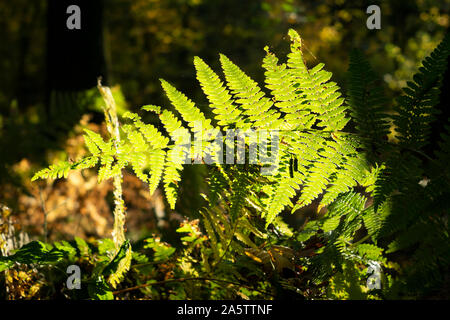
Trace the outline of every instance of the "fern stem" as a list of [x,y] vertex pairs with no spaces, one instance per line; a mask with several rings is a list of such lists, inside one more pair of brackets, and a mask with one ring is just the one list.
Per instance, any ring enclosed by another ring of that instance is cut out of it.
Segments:
[[[121,172],[113,177],[114,214],[114,225],[112,235],[116,250],[117,252],[125,240],[125,207],[122,195],[122,170]],[[101,85],[101,78],[99,78],[97,87],[101,94],[105,103],[104,110],[105,119],[108,131],[111,136],[116,153],[119,153],[120,134],[119,129],[119,123],[116,110],[116,105],[110,89],[109,87],[105,87]]]

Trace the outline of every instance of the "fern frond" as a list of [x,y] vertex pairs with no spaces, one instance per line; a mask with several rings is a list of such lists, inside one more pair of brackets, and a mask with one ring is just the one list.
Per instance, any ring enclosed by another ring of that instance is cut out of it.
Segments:
[[394,117],[394,122],[398,138],[401,145],[415,150],[420,150],[429,142],[430,125],[435,118],[436,112],[434,105],[438,104],[443,75],[447,67],[447,59],[450,53],[450,33],[446,36],[434,51],[427,57],[423,61],[418,73],[413,77],[413,81],[407,82],[408,86],[403,89],[404,95],[399,98],[396,110],[399,114]]
[[92,155],[97,156],[101,153],[101,151],[97,146],[90,136],[86,134],[84,137],[85,144],[88,149],[88,150]]
[[364,159],[357,157],[350,157],[346,158],[344,163],[337,172],[335,176],[331,181],[331,186],[327,188],[326,192],[323,197],[320,204],[322,206],[326,206],[332,203],[339,195],[348,191],[354,187],[358,184],[362,185],[363,181],[367,176],[369,167],[367,163]]
[[389,212],[389,202],[384,202],[382,206],[375,211],[374,206],[370,206],[362,211],[362,217],[364,225],[368,232],[371,238],[376,244],[379,237],[380,230],[382,230],[385,222],[386,216]]
[[[139,152],[140,153],[135,153],[131,155],[131,166],[135,174],[139,179],[145,183],[147,183],[149,178],[147,174],[143,172],[145,171],[144,170],[147,166],[147,155]],[[123,168],[123,166],[119,166],[119,168]]]
[[210,102],[210,106],[215,114],[215,119],[217,119],[219,125],[225,127],[231,126],[241,121],[241,111],[237,106],[233,105],[232,97],[229,91],[223,84],[218,75],[199,57],[194,57],[194,63],[197,73],[197,78],[205,94]]
[[227,82],[227,84],[236,100],[236,103],[241,106],[248,120],[243,120],[248,124],[238,123],[239,127],[245,128],[260,127],[270,128],[271,124],[279,118],[281,115],[271,108],[273,104],[272,100],[265,96],[264,92],[262,92],[257,83],[249,77],[225,55],[221,54],[220,56],[220,60]]
[[168,160],[165,163],[163,180],[166,197],[171,209],[175,209],[175,205],[177,197],[178,184],[181,179],[181,171],[183,170],[182,159],[184,159],[184,153],[182,149],[178,148],[170,147],[167,153]]
[[99,183],[112,177],[116,174],[113,172],[112,167],[114,160],[113,156],[102,156],[100,160],[101,167],[100,168],[98,174],[98,181]]
[[156,114],[160,114],[161,112],[161,108],[160,106],[152,105],[144,105],[146,106],[142,106],[141,109],[147,111],[151,112],[155,112]]
[[164,110],[160,115],[160,119],[166,130],[175,144],[183,144],[185,143],[184,139],[187,137],[191,137],[190,133],[188,129],[183,127],[181,122],[171,111]]
[[[362,160],[355,157],[355,148],[350,141],[332,135],[334,140],[323,140],[324,145],[320,146],[312,166],[309,170],[309,174],[306,179],[302,193],[297,203],[300,205],[307,205],[312,202],[315,198],[325,190],[328,191],[321,203],[322,206],[330,203],[337,197],[340,192],[344,192],[348,190],[361,180],[364,175],[365,170],[357,172],[358,169],[364,169]],[[331,182],[331,187],[328,186]]]
[[33,176],[32,181],[34,181],[38,179],[44,179],[49,178],[54,179],[64,177],[66,178],[71,168],[71,163],[63,161],[39,171]]
[[163,174],[166,154],[164,150],[160,149],[159,150],[155,150],[150,152],[149,159],[150,170],[149,185],[150,194],[152,195],[155,191],[158,186]]
[[299,187],[296,177],[291,178],[286,171],[282,169],[280,172],[280,176],[275,177],[279,182],[273,186],[273,190],[268,204],[267,212],[262,214],[266,221],[266,225],[269,225],[284,208],[293,206],[291,199],[296,195],[296,191]]
[[309,70],[304,61],[302,50],[301,38],[295,30],[290,29],[289,34],[292,42],[291,47],[291,51],[288,55],[288,60],[287,64],[292,75],[292,80],[299,93],[304,98],[303,106],[312,112],[317,113],[317,126],[321,127],[325,130],[336,131],[343,129],[349,120],[346,114],[347,107],[343,105],[344,99],[340,97],[341,95],[338,91],[337,83],[329,81],[331,78],[331,73],[324,70],[322,62]]
[[198,126],[201,125],[203,130],[212,130],[211,120],[205,118],[204,114],[196,107],[194,103],[183,94],[165,80],[161,79],[161,83],[164,90],[167,96],[175,108],[181,115],[182,117],[194,131],[199,130]]
[[99,159],[95,155],[90,157],[86,157],[74,163],[70,162],[62,161],[56,164],[52,165],[48,168],[43,169],[39,171],[32,177],[31,181],[34,181],[38,179],[46,179],[48,178],[53,179],[62,178],[62,177],[66,178],[71,170],[83,169],[92,168],[97,164]]
[[[100,149],[102,154],[112,154],[113,152],[113,146],[111,141],[107,142],[106,143],[103,139],[99,134],[92,131],[88,129],[84,129],[87,138],[91,145],[91,147],[95,153],[92,153],[95,155],[98,149],[99,149]],[[93,143],[97,148],[97,149],[93,148]]]
[[348,192],[348,193],[341,195],[334,203],[327,208],[329,209],[328,216],[341,216],[348,215],[347,221],[352,220],[353,217],[360,215],[364,208],[364,205],[366,201],[365,197],[358,193],[352,192]]
[[[140,117],[136,113],[126,112],[122,117],[133,120],[135,126],[139,131],[140,134],[144,137],[148,144],[150,144],[153,148],[158,149],[165,148],[169,142],[169,138],[165,137],[152,125],[143,123]],[[133,133],[136,135],[138,133]]]
[[275,102],[275,106],[282,112],[286,114],[283,118],[284,123],[281,129],[287,130],[298,129],[310,129],[315,122],[314,115],[305,109],[305,100],[303,95],[297,94],[297,90],[291,70],[284,64],[278,65],[278,58],[265,47],[266,55],[263,61],[263,66],[266,70],[265,75],[266,87],[270,90]]
[[86,157],[72,164],[72,170],[79,170],[91,168],[95,167],[95,166],[98,162],[98,157],[94,156],[89,156],[91,157]]

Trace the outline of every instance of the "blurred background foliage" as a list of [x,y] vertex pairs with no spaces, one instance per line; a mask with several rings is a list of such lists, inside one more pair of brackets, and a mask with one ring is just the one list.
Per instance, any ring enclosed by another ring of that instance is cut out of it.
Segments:
[[[450,0],[389,0],[383,1],[297,0],[106,0],[103,6],[103,45],[109,86],[115,86],[115,93],[122,109],[138,110],[144,104],[169,106],[157,79],[163,78],[173,83],[195,101],[206,107],[206,101],[196,80],[193,65],[193,57],[198,55],[217,70],[219,52],[227,55],[255,80],[261,82],[264,74],[260,67],[266,45],[281,56],[288,52],[286,37],[287,28],[294,28],[301,34],[308,52],[307,59],[312,65],[322,60],[345,91],[349,52],[354,47],[362,49],[376,71],[384,79],[387,95],[393,97],[417,69],[421,60],[439,43],[449,25]],[[59,93],[49,94],[47,50],[47,0],[15,0],[13,4],[4,0],[0,4],[0,202],[9,205],[30,234],[54,238],[80,236],[109,237],[111,222],[111,188],[105,185],[90,185],[91,176],[74,176],[67,181],[37,184],[28,183],[31,173],[48,162],[80,156],[82,142],[78,136],[82,126],[102,126],[96,94],[89,90],[67,102],[53,103]],[[142,231],[170,225],[172,220],[162,221],[164,206],[160,196],[150,197],[144,194],[147,190],[131,177],[124,178],[129,187],[125,196],[129,209],[129,228],[139,237]],[[190,168],[186,173],[192,176],[181,189],[192,196],[183,197],[178,210],[183,215],[196,212],[199,206],[198,191],[200,187],[200,176]],[[367,30],[366,25],[366,8],[372,4],[380,4],[382,16],[381,30]],[[56,133],[51,131],[60,121],[49,116],[50,104],[59,109],[60,118],[73,119]],[[181,220],[181,216],[172,214],[170,219]],[[142,214],[153,209],[154,215]]]

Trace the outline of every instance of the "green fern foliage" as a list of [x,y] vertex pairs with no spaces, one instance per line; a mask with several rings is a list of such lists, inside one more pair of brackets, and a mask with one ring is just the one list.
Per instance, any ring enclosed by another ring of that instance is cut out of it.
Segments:
[[194,57],[194,63],[197,73],[197,78],[210,103],[210,107],[215,114],[215,118],[218,122],[218,125],[225,127],[229,126],[233,126],[240,121],[241,110],[232,104],[232,98],[228,89],[224,87],[223,83],[215,72],[199,57]]
[[[270,164],[276,167],[279,174],[266,178],[272,187],[266,190],[267,206],[262,208],[261,216],[265,217],[268,225],[287,206],[294,207],[292,200],[301,189],[301,195],[295,205],[296,209],[309,204],[323,192],[332,187],[326,205],[341,193],[347,191],[360,180],[338,173],[345,165],[348,173],[351,164],[360,163],[353,144],[339,132],[349,120],[337,84],[330,81],[331,74],[323,69],[323,63],[310,69],[303,61],[301,39],[292,29],[289,34],[292,42],[287,64],[279,65],[273,53],[267,52],[263,65],[266,70],[267,86],[272,96],[266,96],[259,86],[226,56],[220,54],[220,61],[225,77],[225,82],[202,60],[196,56],[194,60],[198,80],[208,99],[215,119],[208,119],[189,98],[166,81],[161,79],[162,86],[175,110],[180,116],[156,106],[145,106],[145,110],[157,113],[170,139],[152,125],[143,123],[139,115],[129,112],[124,113],[123,118],[132,122],[122,126],[124,137],[120,142],[118,152],[113,152],[112,141],[106,142],[97,134],[87,131],[86,144],[93,157],[100,161],[99,180],[108,179],[118,174],[121,167],[130,166],[136,175],[143,181],[149,184],[152,193],[162,180],[169,205],[174,208],[183,165],[191,159],[203,158],[207,152],[212,152],[214,160],[222,157],[217,149],[213,147],[211,139],[230,128],[259,130],[268,129],[279,132],[280,147],[276,159]],[[43,178],[47,172],[49,177],[65,176],[73,166],[61,164],[38,175]],[[286,179],[289,170],[287,158],[293,154],[300,159],[298,169],[293,177]],[[204,147],[200,153],[190,142],[191,133],[200,136]],[[240,216],[238,211],[245,210],[246,201],[239,200],[240,205],[232,202],[232,217]],[[239,181],[238,187],[231,199],[238,200],[242,185]],[[251,183],[260,176],[256,170],[249,178]],[[250,142],[246,139],[245,148],[250,148]],[[233,181],[229,188],[237,187]],[[258,156],[261,160],[261,153],[258,149]]]
[[[424,62],[397,102],[394,116],[386,114],[386,103],[380,81],[361,52],[353,51],[350,56],[348,100],[344,99],[337,85],[323,63],[312,66],[307,65],[304,58],[302,40],[297,31],[289,30],[291,45],[284,64],[268,48],[262,63],[265,77],[264,89],[222,53],[219,57],[223,78],[198,57],[194,58],[196,76],[212,110],[212,118],[208,118],[189,97],[164,80],[160,81],[172,107],[146,106],[142,109],[158,115],[161,126],[144,123],[138,113],[123,113],[120,139],[105,140],[98,134],[86,129],[85,140],[90,155],[77,162],[60,162],[36,173],[33,179],[66,177],[70,170],[90,168],[99,165],[99,181],[119,176],[122,169],[128,167],[154,192],[161,183],[170,209],[175,209],[184,165],[208,163],[206,202],[200,213],[212,247],[202,253],[202,258],[209,271],[214,267],[226,268],[223,260],[237,261],[235,255],[246,255],[259,263],[271,261],[272,271],[279,269],[280,260],[289,267],[291,260],[275,259],[270,248],[260,249],[272,240],[270,230],[277,236],[295,240],[308,254],[314,244],[313,254],[301,256],[315,287],[329,278],[336,291],[333,296],[340,296],[344,287],[359,297],[366,296],[359,288],[364,270],[375,263],[386,270],[391,267],[386,255],[404,250],[412,251],[415,266],[403,274],[405,281],[420,285],[428,276],[433,279],[426,284],[441,282],[440,270],[447,270],[450,261],[448,232],[449,184],[448,168],[450,132],[443,132],[439,150],[433,155],[424,155],[424,147],[429,143],[430,129],[438,112],[434,109],[439,100],[440,89],[450,50],[450,39],[448,35]],[[294,214],[313,204],[318,214],[306,220],[300,231],[294,233],[282,220],[282,213],[289,210]],[[108,274],[107,281],[115,287],[127,269],[129,258],[128,249],[122,246],[115,261],[117,272]],[[196,236],[202,232],[186,227],[192,235],[184,238],[192,247],[205,240]],[[242,154],[228,156],[228,149],[240,146]],[[395,139],[387,140],[392,125],[395,131]],[[231,130],[238,138],[227,139]],[[423,290],[410,285],[408,291]],[[389,294],[391,289],[388,285],[383,292]],[[247,158],[252,152],[256,159]],[[424,158],[432,164],[424,165]],[[350,273],[343,276],[344,268]]]
[[116,255],[102,271],[102,276],[104,276],[109,284],[114,288],[116,288],[123,278],[130,267],[132,256],[131,246],[128,240],[124,242],[124,243]]

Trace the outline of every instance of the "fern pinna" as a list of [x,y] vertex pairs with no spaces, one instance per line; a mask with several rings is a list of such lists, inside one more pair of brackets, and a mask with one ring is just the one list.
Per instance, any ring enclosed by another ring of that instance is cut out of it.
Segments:
[[[306,258],[301,254],[295,255],[312,275],[311,284],[331,279],[331,288],[361,277],[342,279],[344,269],[359,272],[375,262],[386,268],[397,268],[397,264],[389,264],[385,254],[412,247],[417,268],[408,270],[405,279],[415,279],[412,283],[416,284],[431,276],[436,284],[440,269],[448,267],[450,255],[447,227],[448,205],[448,132],[443,136],[442,149],[434,155],[427,155],[432,165],[423,166],[423,152],[435,114],[434,107],[439,98],[439,89],[449,52],[449,37],[427,58],[398,101],[394,116],[388,115],[381,87],[375,74],[361,53],[354,51],[350,57],[348,98],[346,102],[322,63],[308,68],[303,55],[302,40],[296,31],[290,30],[291,47],[285,63],[280,63],[276,55],[267,49],[262,65],[265,71],[265,88],[260,86],[224,55],[219,55],[224,80],[198,56],[194,61],[198,81],[209,102],[213,117],[209,120],[192,100],[165,80],[161,80],[162,87],[173,106],[172,110],[150,105],[142,108],[158,115],[164,130],[143,122],[138,114],[130,112],[124,114],[120,141],[106,140],[96,133],[86,130],[85,141],[91,155],[73,163],[59,163],[37,173],[33,179],[66,177],[70,170],[90,168],[100,164],[99,181],[119,175],[122,168],[129,166],[140,179],[148,184],[152,194],[161,182],[168,202],[174,210],[184,164],[205,163],[209,165],[207,203],[201,211],[204,226],[213,247],[214,264],[219,266],[224,259],[234,259],[233,251],[252,257],[264,245],[270,246],[270,237],[263,229],[276,230],[277,235],[295,239],[303,250],[316,240],[322,244],[311,257]],[[301,230],[292,233],[279,216],[287,209],[296,212],[313,203],[317,203],[317,212],[326,212],[306,221]],[[392,276],[387,274],[383,281],[384,294],[396,292]],[[226,154],[225,146],[233,148],[241,143],[242,155]],[[397,133],[395,138],[387,139],[392,125]],[[427,185],[418,184],[425,176]],[[226,137],[233,133],[231,141]]]
[[[105,141],[96,133],[86,130],[85,141],[92,155],[75,163],[61,163],[38,172],[33,179],[66,176],[70,169],[82,169],[95,166],[100,161],[99,180],[111,178],[122,168],[129,165],[140,179],[149,183],[152,192],[162,179],[170,207],[175,207],[176,186],[180,179],[180,172],[187,157],[194,157],[195,148],[181,143],[187,134],[199,134],[203,142],[211,142],[215,132],[225,132],[228,128],[261,130],[268,129],[279,133],[280,146],[273,164],[277,167],[276,174],[264,177],[272,188],[263,190],[267,198],[262,214],[269,224],[286,205],[294,206],[290,198],[303,186],[299,199],[295,204],[295,209],[309,204],[323,192],[329,192],[322,205],[330,204],[337,196],[363,180],[369,173],[363,160],[356,151],[358,142],[347,134],[341,131],[349,120],[344,102],[336,84],[330,80],[332,74],[323,70],[323,63],[309,70],[302,57],[301,39],[295,31],[290,30],[292,44],[287,64],[278,64],[277,59],[273,53],[267,52],[263,65],[266,70],[266,86],[273,96],[267,96],[261,88],[226,56],[221,55],[220,60],[225,76],[226,84],[222,82],[216,73],[197,56],[194,61],[198,79],[209,101],[215,119],[207,119],[191,100],[165,80],[161,80],[162,86],[173,106],[180,116],[156,106],[146,106],[142,109],[158,113],[168,137],[152,125],[143,123],[139,115],[127,111],[122,118],[132,120],[121,127],[125,138],[119,143],[118,151],[113,150],[111,141]],[[296,172],[292,177],[288,177],[289,169],[288,163],[292,154],[299,160]],[[355,175],[349,174],[353,166],[364,170],[354,170],[362,173]],[[206,143],[203,150],[209,150],[213,144]],[[239,182],[238,193],[243,185]]]

